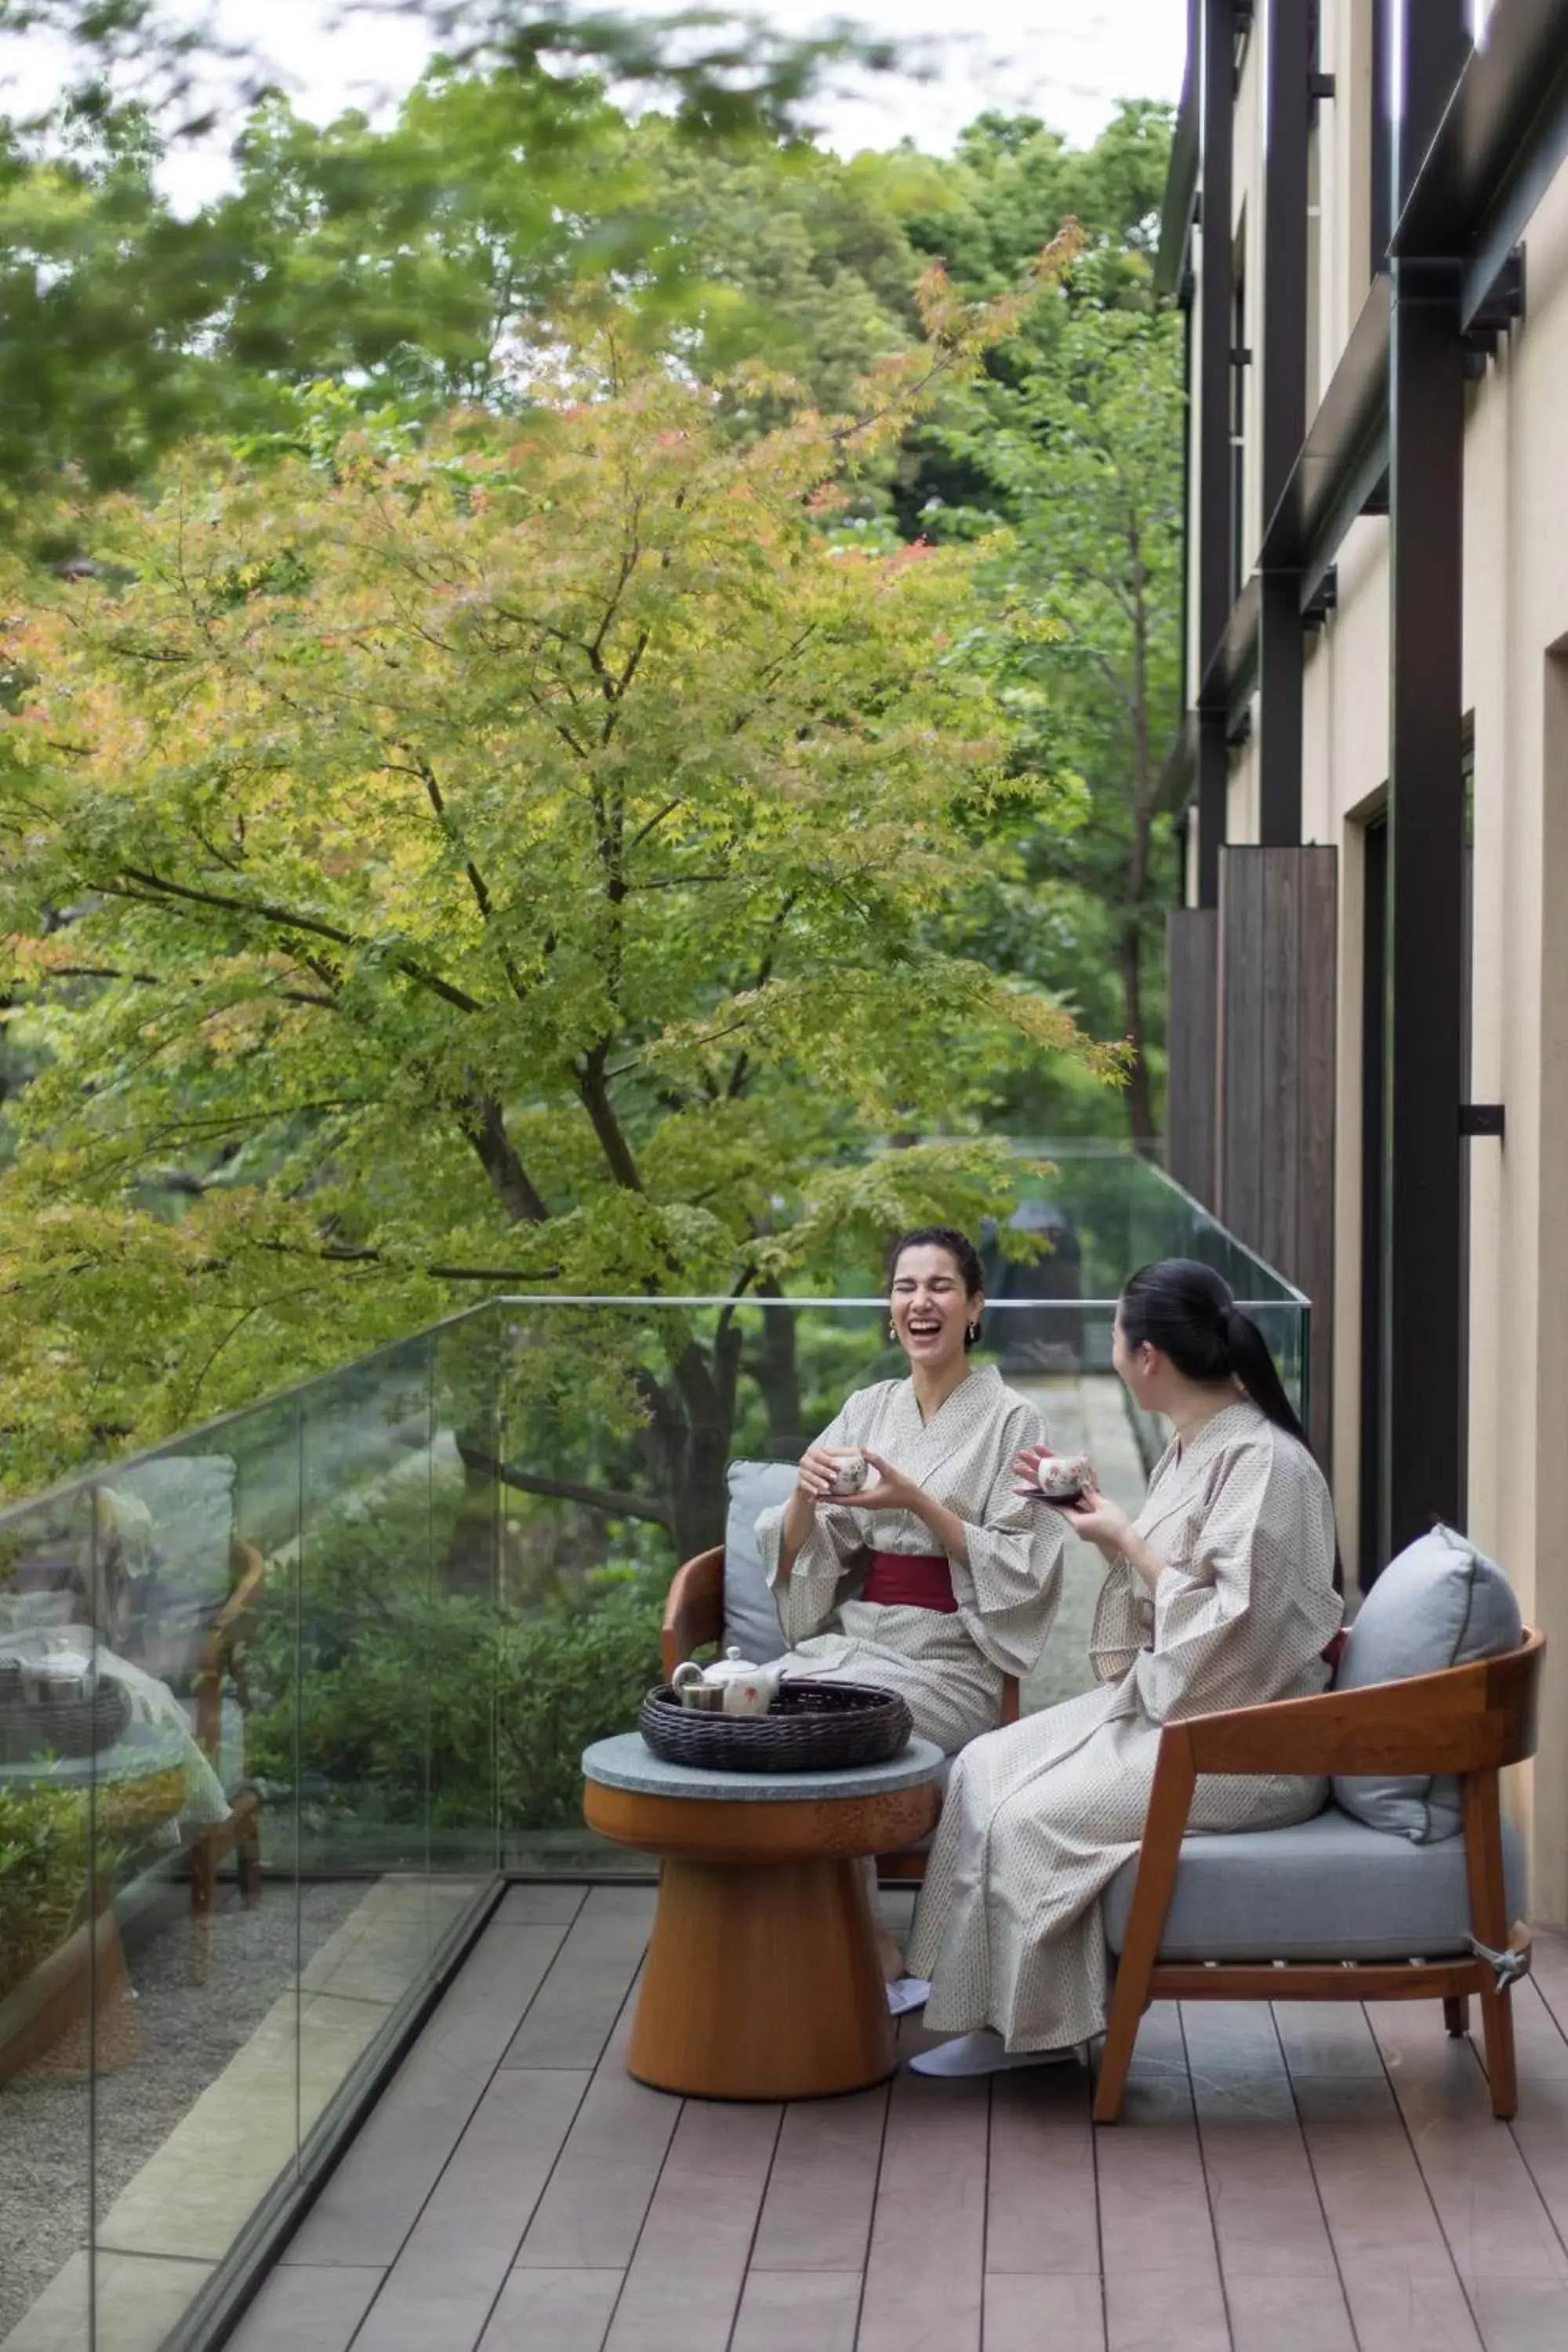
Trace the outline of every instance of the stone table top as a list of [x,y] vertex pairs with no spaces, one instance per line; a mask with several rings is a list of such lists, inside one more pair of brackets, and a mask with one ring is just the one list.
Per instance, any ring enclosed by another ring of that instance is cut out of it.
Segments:
[[914,1737],[901,1755],[887,1763],[831,1771],[770,1773],[716,1771],[668,1763],[656,1755],[635,1731],[595,1742],[582,1754],[584,1777],[602,1786],[657,1796],[762,1803],[850,1800],[888,1794],[930,1782],[940,1778],[945,1759],[935,1743]]

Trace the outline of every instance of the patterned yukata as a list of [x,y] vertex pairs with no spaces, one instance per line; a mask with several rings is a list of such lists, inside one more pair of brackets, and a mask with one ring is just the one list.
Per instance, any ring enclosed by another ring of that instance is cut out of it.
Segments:
[[[1209,1421],[1183,1450],[1172,1444],[1155,1468],[1137,1528],[1167,1564],[1152,1593],[1124,1559],[1110,1566],[1097,1610],[1090,1656],[1101,1687],[979,1740],[955,1762],[916,1913],[907,1967],[932,1983],[924,2022],[946,2034],[992,2027],[1014,2052],[1070,2048],[1104,2031],[1109,1970],[1099,1898],[1142,1839],[1163,1724],[1202,1713],[1319,1694],[1331,1679],[1322,1654],[1342,1624],[1342,1601],[1332,1587],[1335,1539],[1330,1491],[1309,1451],[1246,1401]],[[1199,1778],[1188,1827],[1229,1832],[1293,1823],[1321,1809],[1327,1784],[1312,1778]]]
[[921,1519],[907,1512],[858,1510],[851,1502],[819,1505],[814,1528],[781,1591],[784,1506],[762,1513],[756,1527],[761,1553],[791,1652],[776,1663],[785,1674],[861,1682],[902,1695],[911,1708],[916,1732],[951,1754],[998,1723],[1004,1674],[1025,1675],[1039,1657],[1059,1598],[1067,1525],[1053,1509],[1013,1493],[1012,1460],[1021,1448],[1044,1442],[1043,1425],[1035,1406],[1005,1386],[994,1366],[970,1371],[928,1423],[922,1422],[910,1380],[883,1382],[851,1395],[816,1444],[828,1447],[870,1447],[967,1524],[970,1559],[950,1561],[956,1612],[867,1602],[857,1597],[874,1551],[933,1557],[936,1539]]

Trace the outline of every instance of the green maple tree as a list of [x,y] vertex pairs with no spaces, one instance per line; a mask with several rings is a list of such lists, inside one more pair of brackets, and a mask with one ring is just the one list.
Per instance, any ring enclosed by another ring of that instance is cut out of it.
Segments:
[[[0,1329],[9,1368],[7,1475],[17,1480],[126,1436],[146,1438],[275,1385],[280,1353],[299,1370],[409,1328],[484,1287],[746,1296],[938,1211],[971,1215],[1007,1196],[1005,1150],[983,1140],[868,1155],[894,1129],[970,1132],[997,1070],[1057,1054],[1107,1068],[1055,1002],[942,945],[939,911],[984,856],[985,818],[1009,793],[1050,822],[1051,787],[1009,772],[996,698],[960,648],[977,611],[967,551],[855,549],[832,526],[856,470],[1019,315],[1019,302],[972,310],[934,275],[921,297],[929,340],[876,372],[853,417],[806,411],[752,439],[732,431],[735,404],[626,352],[601,321],[513,422],[460,411],[426,437],[363,425],[337,394],[310,402],[293,444],[240,457],[219,444],[183,451],[150,496],[92,504],[75,519],[96,568],[85,578],[15,583],[0,795],[11,1016],[50,1056],[19,1104],[20,1149],[0,1193]],[[680,1342],[658,1393],[659,1478],[680,1541],[710,1536],[733,1399],[732,1334]]]

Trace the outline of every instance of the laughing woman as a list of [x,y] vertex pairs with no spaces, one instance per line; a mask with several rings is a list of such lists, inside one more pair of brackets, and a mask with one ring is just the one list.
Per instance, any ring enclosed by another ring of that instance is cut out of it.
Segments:
[[[1062,1518],[1013,1493],[1012,1459],[1045,1435],[1036,1408],[1004,1385],[994,1367],[970,1367],[985,1301],[978,1254],[962,1233],[934,1226],[906,1234],[891,1254],[889,1296],[891,1332],[910,1362],[909,1377],[856,1391],[802,1459],[791,1500],[760,1517],[757,1536],[791,1654],[779,1664],[795,1675],[857,1681],[899,1693],[910,1704],[916,1731],[951,1754],[999,1722],[1004,1675],[1024,1675],[1039,1657],[1059,1596],[1066,1529]],[[849,1448],[864,1455],[871,1475],[867,1486],[846,1500],[834,1494],[838,1460]]]

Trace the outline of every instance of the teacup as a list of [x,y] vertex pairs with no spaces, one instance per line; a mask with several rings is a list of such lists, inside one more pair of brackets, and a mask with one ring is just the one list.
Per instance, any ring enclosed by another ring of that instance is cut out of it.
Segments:
[[1075,1505],[1081,1499],[1084,1487],[1092,1477],[1092,1466],[1087,1455],[1079,1454],[1064,1455],[1047,1454],[1042,1457],[1037,1466],[1037,1478],[1042,1495],[1051,1503]]
[[865,1488],[870,1478],[870,1469],[863,1452],[858,1448],[831,1449],[835,1463],[834,1491],[836,1496],[847,1496],[859,1493]]

